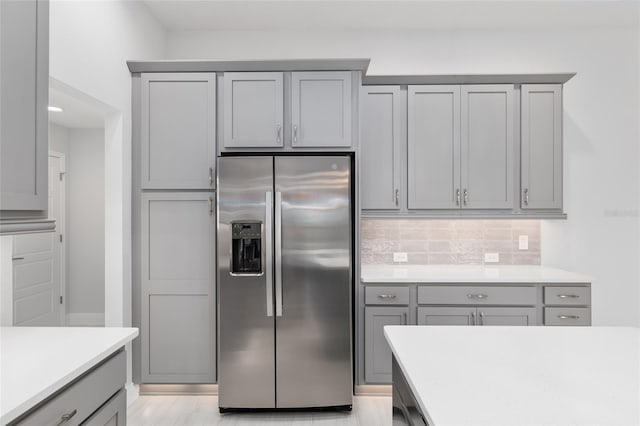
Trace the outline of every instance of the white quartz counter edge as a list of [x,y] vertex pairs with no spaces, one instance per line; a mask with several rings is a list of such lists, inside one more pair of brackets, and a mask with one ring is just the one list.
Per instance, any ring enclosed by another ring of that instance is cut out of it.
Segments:
[[1,375],[0,390],[0,424],[7,424],[47,398],[84,373],[132,340],[138,335],[138,329],[134,328],[55,327],[1,327],[0,332]]
[[497,284],[506,283],[591,283],[592,279],[588,276],[559,269],[541,266],[486,266],[446,265],[431,266],[411,265],[404,266],[390,265],[361,265],[361,282],[366,283],[490,283]]

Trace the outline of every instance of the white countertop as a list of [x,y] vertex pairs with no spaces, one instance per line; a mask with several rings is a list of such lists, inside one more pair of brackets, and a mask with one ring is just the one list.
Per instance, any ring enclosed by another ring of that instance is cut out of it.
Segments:
[[104,359],[137,336],[139,331],[135,328],[54,327],[1,327],[0,332],[0,424],[6,424],[51,395]]
[[559,269],[541,266],[493,266],[459,265],[361,265],[361,282],[366,283],[588,283],[592,281],[590,277]]
[[455,327],[433,326],[386,326],[385,335],[416,399],[430,425],[437,426],[595,425],[640,425],[640,329],[619,327]]

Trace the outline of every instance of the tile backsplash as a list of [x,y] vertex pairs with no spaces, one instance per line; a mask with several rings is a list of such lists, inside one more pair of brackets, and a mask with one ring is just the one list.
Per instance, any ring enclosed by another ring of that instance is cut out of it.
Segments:
[[[484,253],[499,253],[499,262],[490,264],[511,265],[539,265],[541,256],[540,239],[540,220],[466,220],[398,219],[361,219],[361,264],[472,264],[479,265],[484,264]],[[408,254],[408,263],[393,262],[393,252],[404,252]],[[519,250],[519,235],[528,235],[528,250]]]

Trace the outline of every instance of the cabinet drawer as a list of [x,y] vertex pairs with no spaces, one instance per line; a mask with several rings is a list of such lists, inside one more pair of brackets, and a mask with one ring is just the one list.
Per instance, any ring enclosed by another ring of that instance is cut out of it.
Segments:
[[64,388],[54,396],[25,417],[20,418],[17,422],[11,423],[18,425],[51,425],[58,424],[63,421],[62,417],[75,412],[65,424],[65,426],[70,426],[79,424],[88,417],[124,386],[126,375],[126,358],[124,350],[115,355],[71,384]]
[[516,287],[494,286],[420,286],[418,289],[418,304],[423,304],[435,305],[439,304],[464,305],[535,305],[537,300],[535,287]]
[[545,287],[544,292],[544,303],[548,305],[590,305],[590,287]]
[[370,305],[409,305],[409,288],[401,286],[387,286],[383,287],[375,286],[367,286],[365,289],[365,304]]
[[560,307],[544,307],[544,325],[549,326],[587,326],[591,324],[590,313],[590,308]]

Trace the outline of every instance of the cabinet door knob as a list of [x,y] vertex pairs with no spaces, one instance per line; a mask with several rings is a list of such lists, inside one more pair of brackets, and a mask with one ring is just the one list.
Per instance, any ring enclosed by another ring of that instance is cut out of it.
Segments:
[[298,140],[298,127],[297,125],[293,125],[293,139],[292,144],[295,145],[297,144]]
[[484,316],[483,312],[480,312],[479,315],[479,325],[484,325]]
[[214,211],[213,210],[213,197],[210,196],[209,199],[208,203],[209,205],[209,215],[212,216],[213,216]]
[[528,188],[525,188],[524,191],[524,204],[527,205],[529,204],[529,192]]
[[466,189],[464,189],[463,194],[463,202],[465,206],[467,205],[468,201],[468,190]]
[[399,189],[395,189],[395,205],[398,206],[399,204]]
[[459,187],[457,190],[456,188],[456,206],[460,206],[461,199],[461,195]]
[[476,316],[475,312],[471,312],[471,325],[476,325]]
[[281,125],[278,124],[276,127],[276,140],[277,144],[281,144]]
[[213,169],[214,168],[210,167],[208,177],[210,187],[211,186],[213,186]]

